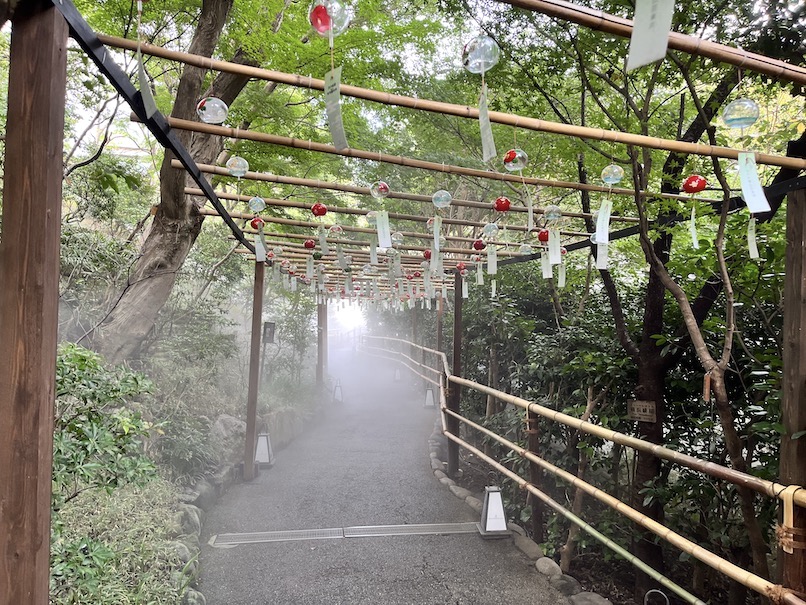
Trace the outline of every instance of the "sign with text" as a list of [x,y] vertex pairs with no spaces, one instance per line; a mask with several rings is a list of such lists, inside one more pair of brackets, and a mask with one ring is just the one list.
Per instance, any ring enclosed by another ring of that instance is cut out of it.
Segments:
[[656,404],[654,401],[638,400],[628,400],[628,410],[627,415],[628,419],[641,422],[656,422]]

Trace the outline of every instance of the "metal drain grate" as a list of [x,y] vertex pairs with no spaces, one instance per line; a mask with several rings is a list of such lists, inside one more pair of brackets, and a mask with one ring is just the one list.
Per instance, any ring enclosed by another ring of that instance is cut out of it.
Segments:
[[344,534],[345,538],[386,536],[405,535],[438,535],[457,534],[478,533],[478,528],[476,523],[468,523],[421,524],[377,526],[364,526],[344,528]]
[[298,530],[263,532],[228,534],[221,534],[216,536],[214,541],[210,542],[214,546],[219,546],[269,542],[292,541],[343,538],[344,534],[343,528],[328,528],[326,529]]
[[403,535],[433,535],[466,534],[478,533],[478,524],[472,522],[462,523],[393,525],[379,526],[359,526],[344,528],[332,528],[320,529],[220,534],[210,540],[210,545],[216,547],[228,547],[246,544],[277,542],[343,538],[377,537]]

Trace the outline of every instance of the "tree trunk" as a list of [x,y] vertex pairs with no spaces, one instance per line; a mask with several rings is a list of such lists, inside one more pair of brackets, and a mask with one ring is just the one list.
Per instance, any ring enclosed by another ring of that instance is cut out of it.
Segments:
[[[176,277],[201,230],[204,218],[198,210],[207,202],[204,198],[187,198],[183,192],[188,179],[184,171],[171,168],[172,153],[166,152],[160,172],[160,201],[140,256],[122,293],[103,321],[89,335],[89,345],[114,363],[138,357],[144,341],[153,328],[160,311],[170,296]],[[205,0],[189,52],[211,57],[234,0]],[[207,70],[187,65],[184,69],[177,91],[172,116],[188,119],[194,118],[196,102],[202,95],[203,80]],[[182,144],[188,148],[198,163],[213,163],[224,147],[224,138],[180,130],[175,132]],[[204,95],[215,95],[230,105],[249,81],[247,77],[221,72]],[[231,60],[238,63],[256,65],[240,49]]]

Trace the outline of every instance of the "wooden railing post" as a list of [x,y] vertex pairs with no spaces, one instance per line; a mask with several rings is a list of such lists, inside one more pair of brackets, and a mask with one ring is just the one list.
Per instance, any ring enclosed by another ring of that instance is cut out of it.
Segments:
[[0,446],[0,604],[48,605],[49,598],[49,573],[54,400],[58,322],[58,294],[63,162],[64,113],[67,45],[67,24],[50,2],[27,1],[18,3],[12,23],[7,109],[3,203],[3,234],[0,250],[0,339],[3,347],[3,359],[0,363],[0,416],[3,425]]
[[[784,429],[782,437],[780,459],[780,484],[806,486],[806,436],[802,435],[806,428],[806,283],[804,277],[806,264],[806,191],[800,190],[789,194],[787,203],[786,250],[786,276],[784,288],[782,422]],[[781,549],[782,585],[803,596],[806,592],[806,509],[792,504],[792,516],[784,513],[782,517],[784,541],[789,540],[795,547]],[[800,432],[800,438],[792,438]]]
[[[535,497],[531,497],[532,521],[532,535],[535,542],[540,543],[545,540],[544,531],[544,510],[543,503]],[[538,456],[539,454],[539,426],[538,422],[539,416],[530,410],[527,414],[528,450]],[[530,483],[539,489],[542,489],[542,471],[538,465],[534,462],[530,462]]]
[[[461,376],[462,372],[461,354],[462,340],[462,293],[461,282],[462,278],[457,271],[455,277],[454,300],[453,362],[452,373],[456,376]],[[459,466],[459,445],[450,439],[448,445],[448,476],[453,477],[458,476]],[[448,397],[447,406],[449,410],[460,413],[460,405],[461,387],[455,383],[448,383]],[[459,437],[459,420],[452,416],[448,416],[446,423],[448,431]]]

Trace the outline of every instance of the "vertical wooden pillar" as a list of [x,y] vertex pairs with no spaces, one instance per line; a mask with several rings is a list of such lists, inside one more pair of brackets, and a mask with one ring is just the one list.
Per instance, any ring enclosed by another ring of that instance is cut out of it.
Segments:
[[[457,271],[455,277],[454,300],[453,360],[452,374],[456,376],[461,376],[462,372],[461,356],[462,338],[462,278]],[[448,475],[456,478],[459,468],[459,446],[455,442],[448,440]],[[460,403],[461,387],[454,383],[449,383],[449,394],[447,404],[449,410],[460,413]],[[449,432],[458,436],[460,428],[459,420],[449,415],[446,424]]]
[[27,1],[19,3],[12,23],[3,204],[3,232],[0,247],[0,341],[4,351],[0,369],[0,553],[0,604],[48,605],[49,598],[49,573],[53,419],[58,315],[58,293],[67,29],[62,16],[47,2]]
[[[545,540],[543,525],[543,506],[542,501],[530,495],[531,499],[532,519],[532,535],[535,542],[540,543]],[[527,431],[528,435],[528,447],[529,451],[539,455],[539,416],[530,410],[527,417],[528,421]],[[542,487],[542,469],[535,463],[530,461],[530,482],[539,489]]]
[[[806,191],[801,190],[789,194],[787,203],[786,250],[786,276],[784,290],[783,335],[783,376],[782,421],[784,428],[781,445],[780,462],[780,480],[781,484],[806,485],[806,437],[802,436],[806,428],[806,274]],[[806,549],[796,547],[791,554],[781,552],[782,586],[806,595]],[[806,540],[806,509],[795,506],[791,526],[794,530],[794,541],[802,545]],[[791,437],[798,433],[802,433],[798,440]]]
[[265,268],[265,263],[256,261],[255,266],[253,300],[253,309],[251,331],[249,381],[248,390],[246,430],[244,456],[244,480],[249,481],[255,478],[256,426],[257,401],[259,386],[260,364],[260,354],[262,331],[262,314]]
[[324,353],[325,339],[326,321],[323,316],[326,312],[326,306],[321,302],[317,304],[317,356],[316,381],[319,386],[324,385],[324,365],[325,351]]

